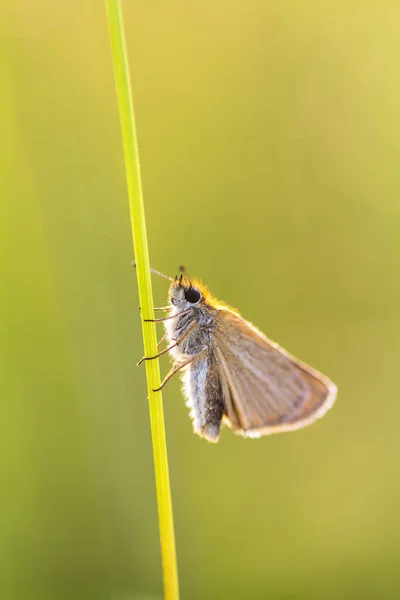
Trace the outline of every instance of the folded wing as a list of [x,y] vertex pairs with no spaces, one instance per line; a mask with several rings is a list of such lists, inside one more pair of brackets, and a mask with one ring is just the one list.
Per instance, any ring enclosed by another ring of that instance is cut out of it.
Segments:
[[235,313],[222,309],[216,318],[214,333],[216,359],[219,363],[225,408],[224,421],[237,433],[250,437],[297,429],[312,423],[316,419],[322,417],[333,404],[336,397],[336,386],[327,378],[317,371],[299,361],[266,337],[251,324]]

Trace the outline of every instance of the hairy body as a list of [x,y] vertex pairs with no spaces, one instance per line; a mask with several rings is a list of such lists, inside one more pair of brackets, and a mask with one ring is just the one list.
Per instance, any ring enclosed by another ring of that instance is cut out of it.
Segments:
[[336,395],[336,386],[327,378],[290,355],[240,316],[238,312],[212,297],[200,281],[192,281],[181,276],[172,282],[169,289],[169,316],[164,319],[169,348],[174,365],[165,382],[178,371],[182,373],[183,389],[190,411],[195,432],[213,442],[218,441],[221,425],[223,421],[236,432],[246,437],[258,437],[272,433],[297,429],[309,424],[324,414],[333,405]]
[[[205,302],[190,308],[190,303],[177,305],[171,304],[171,316],[176,314],[176,318],[165,321],[167,338],[171,344],[182,338],[181,342],[170,350],[173,360],[178,364],[186,364],[181,368],[184,392],[196,432],[213,441],[218,439],[220,426],[224,411],[224,400],[221,386],[217,372],[216,359],[213,349],[213,337],[219,310]],[[185,310],[191,308],[189,313],[180,314]]]

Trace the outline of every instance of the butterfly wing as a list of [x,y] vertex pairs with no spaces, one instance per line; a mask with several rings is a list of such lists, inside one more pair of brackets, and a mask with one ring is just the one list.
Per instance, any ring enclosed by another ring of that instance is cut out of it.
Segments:
[[225,422],[236,432],[249,437],[256,437],[273,433],[298,429],[311,423],[322,416],[334,403],[336,396],[336,386],[326,377],[293,357],[237,314],[228,310],[221,310],[216,317],[214,333],[214,352],[220,368],[221,382],[225,407]]

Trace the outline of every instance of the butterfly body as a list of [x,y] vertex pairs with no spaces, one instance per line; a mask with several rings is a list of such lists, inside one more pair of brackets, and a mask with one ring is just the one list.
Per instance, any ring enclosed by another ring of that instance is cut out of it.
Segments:
[[[181,370],[184,394],[189,408],[195,431],[212,441],[217,441],[223,416],[224,406],[222,391],[215,367],[215,358],[213,352],[213,341],[215,322],[218,310],[208,302],[204,301],[195,305],[184,298],[184,286],[173,286],[170,294],[171,314],[174,318],[165,321],[165,328],[168,341],[172,344],[181,339],[183,340],[169,351],[176,365],[187,363]],[[198,281],[195,290],[201,288]],[[204,297],[204,289],[201,285]]]
[[336,386],[322,374],[301,362],[269,339],[233,309],[213,298],[200,281],[191,282],[188,277],[179,277],[172,281],[169,290],[169,315],[164,321],[174,366],[170,374],[181,371],[183,383],[183,391],[190,409],[195,432],[212,442],[218,441],[222,422],[226,423],[233,431],[246,437],[257,437],[273,433],[298,429],[321,417],[333,405],[336,395]]

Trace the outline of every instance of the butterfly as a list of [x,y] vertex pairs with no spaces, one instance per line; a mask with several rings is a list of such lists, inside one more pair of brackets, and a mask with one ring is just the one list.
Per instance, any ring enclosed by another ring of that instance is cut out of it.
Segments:
[[182,267],[182,274],[173,279],[153,269],[153,272],[171,281],[168,293],[169,305],[154,310],[170,312],[166,317],[153,320],[165,323],[165,334],[159,344],[167,338],[169,346],[154,357],[144,357],[138,364],[169,352],[174,364],[161,385],[160,390],[174,374],[181,372],[183,388],[195,432],[210,442],[218,442],[223,423],[242,436],[250,438],[299,429],[312,423],[323,416],[335,403],[337,387],[327,377],[299,360],[268,338],[234,309],[214,298],[200,280],[191,280]]

